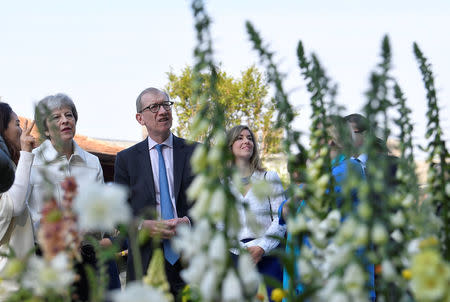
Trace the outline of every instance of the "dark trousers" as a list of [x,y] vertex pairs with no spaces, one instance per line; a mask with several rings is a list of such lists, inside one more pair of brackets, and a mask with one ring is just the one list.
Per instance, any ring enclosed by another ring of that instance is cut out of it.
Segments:
[[[257,263],[258,272],[264,276],[268,276],[273,278],[278,281],[282,284],[283,276],[283,271],[282,266],[278,258],[273,256],[263,256],[261,260]],[[269,301],[273,301],[270,298],[272,290],[275,289],[266,284],[267,292],[269,299]]]
[[175,298],[175,301],[181,301],[181,298],[178,297],[184,288],[186,284],[182,279],[180,275],[182,268],[180,260],[179,260],[173,265],[171,265],[166,259],[165,262],[165,270],[167,277],[168,282],[170,286],[170,291]]

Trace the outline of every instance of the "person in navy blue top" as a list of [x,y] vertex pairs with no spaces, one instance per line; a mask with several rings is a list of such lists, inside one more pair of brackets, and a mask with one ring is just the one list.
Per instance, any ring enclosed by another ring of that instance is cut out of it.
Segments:
[[[331,165],[331,172],[335,186],[334,187],[334,192],[336,195],[336,207],[340,208],[343,202],[342,193],[342,188],[348,179],[349,175],[352,174],[365,180],[365,174],[360,162],[350,157],[346,149],[348,143],[351,143],[351,134],[349,126],[342,117],[333,116],[329,118],[333,126],[327,129],[327,133],[330,138],[327,143],[330,149]],[[365,268],[369,274],[369,282],[371,289],[369,295],[371,301],[375,301],[374,280],[374,265],[368,263]],[[279,208],[278,214],[280,224],[285,224],[285,219],[288,213],[288,199],[283,202]],[[288,288],[290,279],[285,269],[283,279],[283,286],[286,291]],[[287,237],[288,243],[286,246],[286,252],[290,253],[292,246],[292,235],[288,232]],[[353,208],[358,202],[356,188],[352,192],[352,198]],[[303,207],[307,206],[307,201],[301,201],[297,209],[297,213],[301,212]],[[301,294],[304,290],[303,284],[298,284],[296,288],[296,293]],[[303,243],[306,247],[311,247],[307,238],[304,238]],[[301,254],[298,248],[294,251],[297,257]],[[357,255],[362,255],[364,250],[360,249]],[[298,272],[295,267],[296,272],[296,276],[300,276],[302,272]]]

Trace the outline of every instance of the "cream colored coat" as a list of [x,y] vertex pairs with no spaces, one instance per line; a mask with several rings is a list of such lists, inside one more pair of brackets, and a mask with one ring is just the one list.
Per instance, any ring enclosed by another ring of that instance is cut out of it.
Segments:
[[[26,257],[34,247],[33,231],[31,220],[28,209],[25,203],[26,195],[29,182],[30,171],[34,155],[28,152],[21,151],[21,155],[16,172],[16,177],[13,185],[10,190],[0,195],[0,253],[9,254],[11,248],[14,251],[16,258],[22,259]],[[2,280],[0,284],[0,301],[5,300],[10,293],[17,290],[18,286],[15,282],[7,280]],[[10,260],[9,258],[0,256],[0,275],[2,275]]]

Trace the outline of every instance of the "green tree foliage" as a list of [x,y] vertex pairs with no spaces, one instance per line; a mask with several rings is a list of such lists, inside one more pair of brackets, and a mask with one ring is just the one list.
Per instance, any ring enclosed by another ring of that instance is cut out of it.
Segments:
[[[242,72],[240,78],[234,78],[223,71],[217,71],[217,100],[224,109],[226,128],[230,128],[239,124],[247,124],[257,135],[263,154],[276,153],[280,151],[280,144],[283,132],[281,130],[274,131],[274,119],[275,105],[272,99],[267,100],[268,90],[268,86],[262,74],[258,71],[256,67],[252,66]],[[190,132],[190,126],[196,113],[199,112],[199,105],[193,102],[193,90],[192,86],[193,74],[193,69],[188,66],[178,75],[172,71],[168,73],[169,82],[166,87],[171,98],[179,97],[180,101],[176,103],[175,110],[178,117],[178,125],[175,130],[177,134],[183,137],[190,137],[194,140],[200,141],[204,138],[197,135],[192,136]],[[201,90],[207,91],[211,85],[208,74],[199,74],[202,78],[202,85]]]

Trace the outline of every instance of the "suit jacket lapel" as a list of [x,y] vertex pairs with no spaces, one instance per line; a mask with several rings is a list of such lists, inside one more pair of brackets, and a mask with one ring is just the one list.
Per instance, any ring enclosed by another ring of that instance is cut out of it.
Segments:
[[146,139],[140,143],[138,150],[138,163],[142,165],[142,169],[139,169],[139,171],[142,171],[142,176],[146,180],[147,184],[148,194],[151,198],[149,198],[152,204],[157,205],[155,204],[156,200],[156,195],[155,191],[153,175],[151,163],[148,146],[148,140]]
[[174,135],[173,138],[173,150],[174,172],[174,191],[175,201],[177,205],[177,210],[178,208],[178,198],[182,179],[184,166],[185,165],[186,155],[184,148],[185,144],[183,140],[179,138]]

